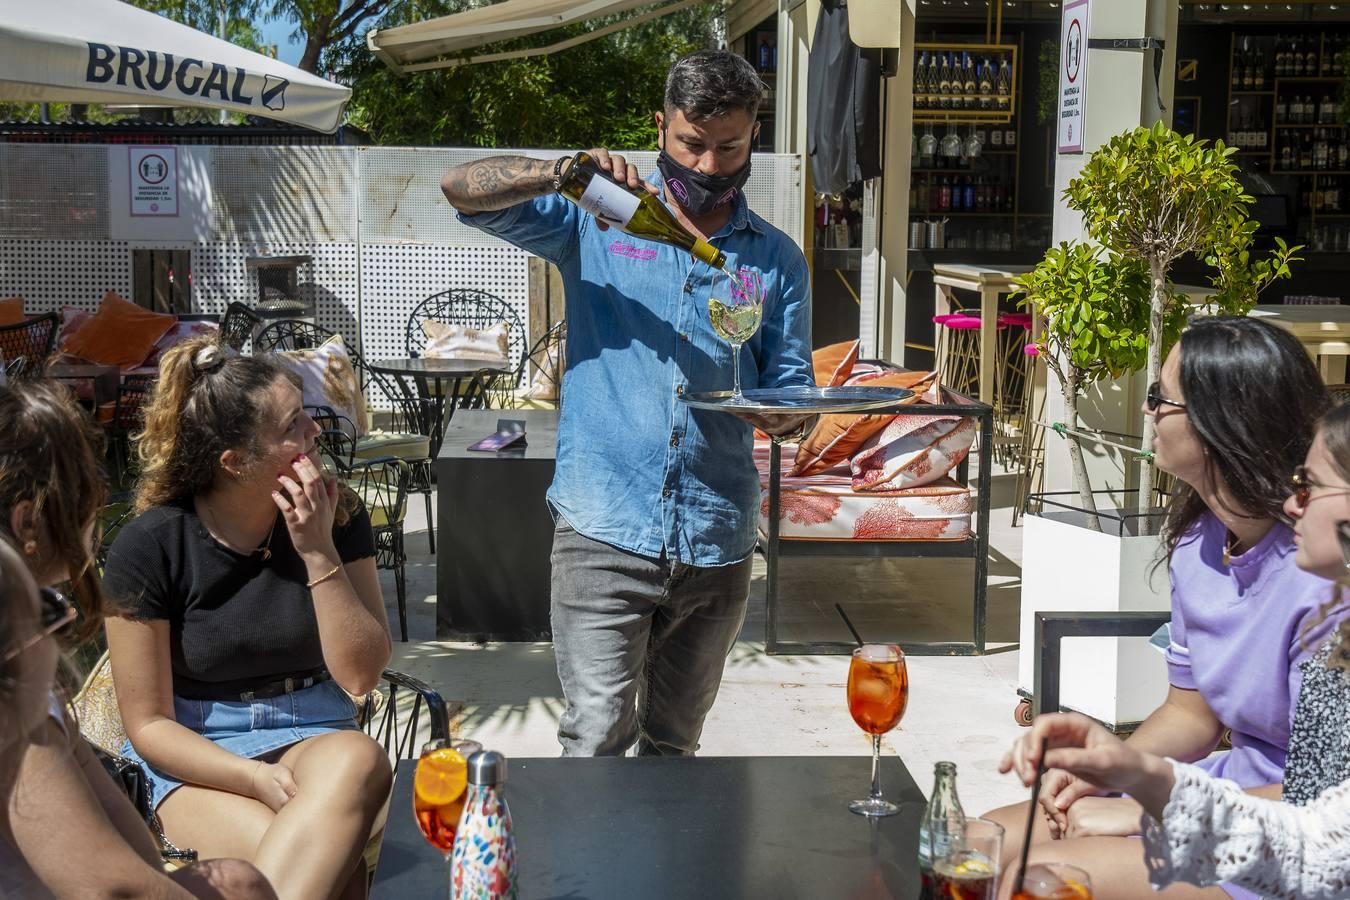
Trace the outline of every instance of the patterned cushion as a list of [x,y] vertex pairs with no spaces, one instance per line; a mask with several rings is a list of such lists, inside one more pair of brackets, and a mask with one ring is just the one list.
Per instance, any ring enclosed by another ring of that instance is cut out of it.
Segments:
[[[971,517],[974,506],[969,490],[947,477],[926,485],[907,489],[861,493],[854,491],[850,474],[838,470],[806,477],[789,475],[790,457],[785,451],[782,460],[779,537],[784,540],[842,540],[905,541],[966,540],[971,535]],[[756,442],[755,455],[763,489],[759,517],[760,530],[768,533],[768,478],[769,442]]]
[[369,430],[369,420],[365,402],[354,367],[342,336],[335,334],[317,348],[298,350],[279,351],[276,355],[285,361],[303,379],[303,403],[307,406],[327,406],[355,423],[358,438]]
[[504,320],[482,330],[455,323],[444,323],[430,319],[421,321],[422,329],[428,341],[422,355],[429,358],[454,358],[493,361],[505,360],[508,355],[508,325]]
[[113,675],[109,655],[105,650],[79,692],[71,702],[71,707],[82,735],[91,743],[111,754],[120,755],[126,736],[114,690]]
[[[885,428],[896,417],[892,412],[866,415],[823,415],[797,450],[792,475],[813,475],[848,463],[867,441]],[[923,391],[936,382],[937,372],[889,372],[862,379],[851,379],[849,384],[864,384],[880,387],[900,387],[912,389],[916,392],[909,402],[919,402]]]
[[871,438],[850,462],[853,490],[861,492],[889,491],[926,485],[944,477],[962,461],[970,451],[976,432],[976,420],[970,417],[948,416],[897,416],[880,434]]
[[63,306],[61,312],[61,324],[57,340],[57,351],[66,352],[69,341],[76,331],[92,316],[93,312],[79,307]]
[[365,435],[357,440],[355,456],[360,459],[369,459],[384,456],[391,456],[406,460],[427,458],[430,454],[430,437],[412,433],[387,432],[376,430]]
[[181,342],[195,336],[215,333],[218,329],[218,325],[210,322],[200,321],[179,321],[164,334],[155,344],[150,353],[146,358],[143,365],[147,367],[157,367],[164,352]]

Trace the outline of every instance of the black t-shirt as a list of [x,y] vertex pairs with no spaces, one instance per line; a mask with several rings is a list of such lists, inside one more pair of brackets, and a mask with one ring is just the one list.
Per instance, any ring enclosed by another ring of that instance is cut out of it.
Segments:
[[[169,620],[174,693],[194,699],[225,699],[267,682],[310,673],[324,665],[312,594],[305,586],[309,576],[279,513],[270,541],[271,559],[263,561],[260,554],[239,555],[213,539],[196,513],[191,499],[151,509],[122,528],[109,551],[102,584],[115,612],[137,620]],[[362,506],[344,526],[334,528],[335,545],[343,564],[376,554],[368,512]]]

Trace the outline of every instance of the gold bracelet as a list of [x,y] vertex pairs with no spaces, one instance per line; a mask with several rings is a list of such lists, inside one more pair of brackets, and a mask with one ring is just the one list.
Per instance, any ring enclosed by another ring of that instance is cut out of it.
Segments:
[[343,565],[339,564],[329,571],[320,577],[310,581],[306,585],[307,589],[312,589],[323,582],[328,580],[338,573],[341,569]]

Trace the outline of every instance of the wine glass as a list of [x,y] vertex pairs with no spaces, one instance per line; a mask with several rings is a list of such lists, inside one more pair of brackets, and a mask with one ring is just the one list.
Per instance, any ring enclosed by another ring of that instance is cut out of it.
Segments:
[[482,749],[480,744],[471,740],[434,740],[423,746],[414,775],[413,808],[416,820],[426,840],[441,851],[445,860],[448,885],[451,875],[451,857],[455,835],[462,813],[466,794],[468,757]]
[[847,682],[847,695],[849,711],[857,725],[873,737],[872,779],[870,797],[848,803],[851,812],[870,817],[889,816],[898,812],[898,806],[882,797],[879,774],[881,736],[895,727],[904,715],[908,699],[908,676],[903,652],[898,646],[890,644],[866,644],[853,651]]
[[733,405],[743,402],[739,369],[740,349],[757,331],[762,321],[763,287],[759,272],[747,267],[741,267],[734,273],[727,270],[716,276],[709,300],[710,319],[714,331],[732,346],[734,380],[733,392],[728,402]]

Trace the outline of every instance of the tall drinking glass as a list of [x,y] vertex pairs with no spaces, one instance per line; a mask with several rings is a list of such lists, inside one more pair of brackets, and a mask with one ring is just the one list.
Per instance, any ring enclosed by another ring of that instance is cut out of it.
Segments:
[[747,267],[742,267],[734,272],[725,269],[715,276],[709,302],[710,321],[715,332],[732,346],[734,380],[733,392],[728,403],[735,404],[743,401],[739,369],[740,349],[759,329],[762,319],[763,297],[763,284],[758,271]]
[[866,799],[849,802],[849,810],[867,816],[890,816],[898,811],[897,805],[883,798],[880,786],[879,769],[881,736],[895,727],[904,715],[908,699],[908,675],[903,653],[897,645],[868,644],[853,650],[847,685],[849,711],[857,725],[872,736],[873,744],[871,795]]
[[414,814],[423,835],[432,845],[441,851],[446,863],[447,885],[451,875],[451,857],[456,830],[460,820],[465,800],[467,780],[467,758],[483,748],[473,740],[437,741],[428,742],[423,748],[415,770],[413,798]]
[[1004,829],[998,823],[982,818],[965,818],[960,834],[952,836],[945,852],[932,858],[932,872],[934,896],[948,900],[993,900],[997,897],[998,879],[997,863],[1000,858]]

